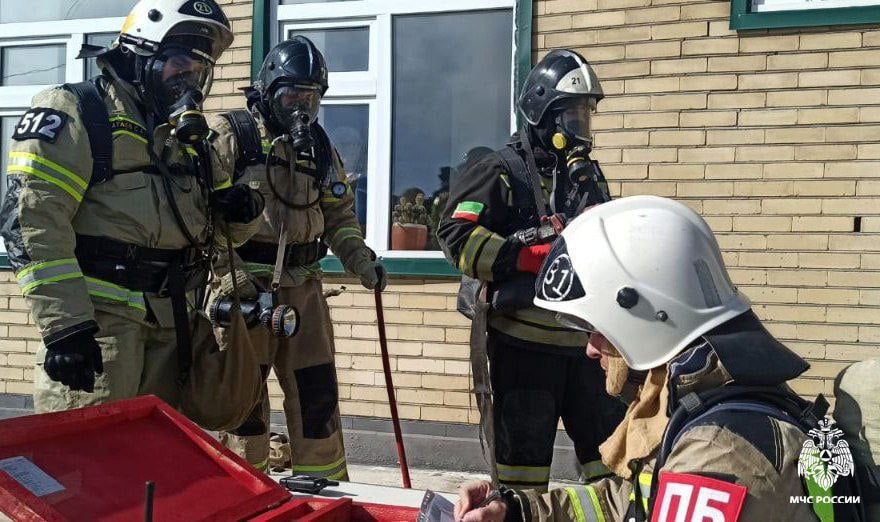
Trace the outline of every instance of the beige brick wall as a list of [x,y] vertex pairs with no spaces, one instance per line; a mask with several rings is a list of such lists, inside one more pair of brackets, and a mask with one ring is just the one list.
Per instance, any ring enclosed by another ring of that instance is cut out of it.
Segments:
[[[847,362],[880,355],[880,144],[880,28],[836,28],[738,33],[728,31],[729,2],[660,0],[537,0],[535,6],[536,58],[553,46],[573,46],[595,64],[607,94],[597,118],[597,158],[602,161],[616,195],[655,194],[678,198],[702,213],[717,233],[736,283],[755,301],[758,313],[781,339],[812,362],[812,369],[795,386],[806,395],[831,392],[831,379]],[[385,298],[392,366],[403,418],[475,423],[476,415],[468,394],[467,323],[454,310],[456,284],[450,280],[393,279]],[[347,292],[330,300],[335,326],[342,412],[349,415],[388,416],[371,295],[354,281],[334,276],[327,279],[326,287],[347,286]],[[10,272],[0,272],[0,393],[30,393],[37,335]],[[244,100],[237,89],[249,83],[251,1],[222,1],[236,29],[236,42],[220,61],[208,110],[242,108]],[[280,388],[272,382],[273,407],[280,410]],[[853,233],[855,217],[861,217],[862,234]]]
[[[596,157],[601,160],[617,195],[654,194],[678,198],[705,216],[717,234],[735,283],[754,300],[756,311],[781,340],[812,362],[812,369],[794,385],[802,394],[830,393],[834,375],[850,361],[880,356],[880,148],[876,143],[880,132],[880,27],[845,27],[734,32],[728,29],[730,1],[658,0],[537,0],[535,14],[535,59],[555,46],[575,47],[595,66],[606,93],[596,120]],[[855,220],[860,218],[862,233],[854,233]]]

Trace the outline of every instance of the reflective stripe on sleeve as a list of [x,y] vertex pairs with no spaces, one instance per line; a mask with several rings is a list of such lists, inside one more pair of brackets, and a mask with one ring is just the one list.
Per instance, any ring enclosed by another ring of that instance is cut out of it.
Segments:
[[473,274],[475,278],[490,280],[492,273],[492,268],[501,247],[504,243],[504,239],[478,224],[468,238],[460,255],[458,267],[461,272]]
[[23,269],[16,274],[17,281],[20,286],[23,295],[27,295],[41,285],[82,277],[83,275],[76,259],[70,258],[66,258],[32,265]]
[[88,292],[91,296],[105,299],[120,303],[127,304],[129,307],[144,311],[146,311],[146,305],[143,293],[131,291],[123,287],[110,282],[87,276],[86,280]]
[[10,151],[9,156],[9,163],[7,167],[7,172],[18,172],[34,176],[57,186],[72,196],[77,202],[81,201],[88,185],[84,179],[66,168],[52,161],[34,154],[20,151]]
[[578,522],[605,522],[605,518],[594,489],[592,486],[565,487],[567,494],[575,512]]
[[230,178],[226,178],[218,183],[214,186],[214,190],[220,190],[232,187],[233,185],[232,181]]
[[358,239],[363,240],[363,236],[360,227],[340,227],[334,234],[331,239],[330,242],[337,245],[349,239],[353,239],[354,238]]

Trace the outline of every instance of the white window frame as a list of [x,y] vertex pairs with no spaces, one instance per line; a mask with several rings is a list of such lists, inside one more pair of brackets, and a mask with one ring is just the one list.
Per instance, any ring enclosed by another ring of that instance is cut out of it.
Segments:
[[[28,22],[0,23],[0,48],[52,44],[65,44],[65,84],[85,81],[85,62],[76,58],[87,35],[101,33],[118,32],[124,21],[124,17],[98,18]],[[32,98],[39,92],[53,85],[38,85],[0,86],[0,117],[18,116],[31,106]],[[4,143],[0,149],[4,155],[8,152],[9,143]],[[6,252],[5,247],[0,240],[0,253]],[[0,179],[5,180],[5,173],[1,173]]]
[[277,5],[277,17],[280,37],[285,39],[290,29],[309,30],[368,26],[370,30],[369,70],[364,72],[329,72],[330,87],[322,102],[329,105],[336,104],[369,103],[367,218],[366,242],[383,258],[420,258],[435,259],[444,257],[442,251],[390,251],[390,228],[392,129],[393,47],[392,43],[393,17],[401,15],[426,14],[511,9],[511,44],[511,68],[510,132],[516,129],[516,119],[513,107],[513,73],[516,59],[515,30],[516,0],[444,0],[440,2],[429,2],[422,0],[350,0],[352,1]]

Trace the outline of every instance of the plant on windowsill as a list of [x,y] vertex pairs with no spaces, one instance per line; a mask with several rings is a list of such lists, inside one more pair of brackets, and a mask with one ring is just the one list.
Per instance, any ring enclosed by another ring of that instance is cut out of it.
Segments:
[[424,203],[424,194],[418,191],[413,197],[412,201],[405,195],[401,197],[399,201],[394,207],[392,215],[391,246],[392,250],[424,250],[427,239],[427,222],[428,218]]

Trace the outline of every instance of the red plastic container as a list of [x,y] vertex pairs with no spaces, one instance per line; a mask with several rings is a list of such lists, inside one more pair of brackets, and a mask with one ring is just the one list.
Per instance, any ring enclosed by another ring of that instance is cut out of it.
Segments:
[[0,421],[0,467],[4,466],[4,459],[22,457],[57,482],[64,489],[37,496],[6,472],[0,470],[0,512],[17,521],[128,521],[144,519],[146,481],[154,481],[153,520],[158,521],[221,521],[248,520],[263,522],[301,521],[342,522],[393,522],[414,521],[419,510],[412,508],[353,503],[349,498],[292,497],[285,489],[229,451],[188,419],[156,397],[148,396],[98,406],[56,413],[29,416]]

